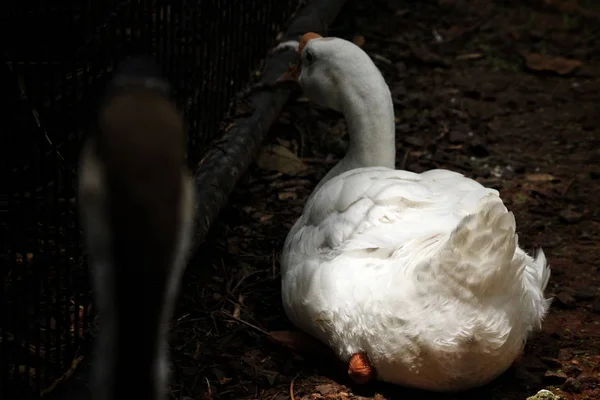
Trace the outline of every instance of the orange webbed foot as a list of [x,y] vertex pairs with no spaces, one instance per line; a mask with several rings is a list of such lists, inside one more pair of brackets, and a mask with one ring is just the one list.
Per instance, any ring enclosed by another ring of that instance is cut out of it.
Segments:
[[353,379],[353,381],[359,384],[366,384],[375,378],[376,374],[375,370],[370,361],[366,353],[355,353],[351,358],[349,363],[348,372],[349,376]]

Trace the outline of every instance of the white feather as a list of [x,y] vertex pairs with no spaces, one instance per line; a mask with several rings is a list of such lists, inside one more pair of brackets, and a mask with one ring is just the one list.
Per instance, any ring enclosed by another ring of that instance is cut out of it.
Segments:
[[281,263],[283,304],[288,317],[299,327],[327,344],[346,362],[356,353],[366,353],[380,379],[397,384],[439,391],[455,391],[483,385],[504,372],[516,359],[531,331],[539,327],[549,305],[543,294],[551,274],[541,249],[533,259],[519,248],[514,216],[506,209],[497,191],[455,172],[439,169],[418,174],[394,169],[395,149],[394,109],[389,89],[380,72],[366,53],[353,43],[337,38],[320,38],[308,40],[303,52],[310,51],[311,61],[303,56],[299,83],[311,100],[343,113],[347,123],[350,141],[347,154],[321,181],[307,202],[303,213],[289,233],[284,246]]
[[282,258],[282,288],[285,310],[295,324],[331,346],[346,361],[357,352],[367,352],[381,379],[399,384],[437,390],[455,390],[484,384],[507,369],[521,350],[528,333],[539,326],[549,304],[542,296],[550,275],[543,252],[532,258],[518,248],[514,216],[506,210],[497,192],[457,173],[445,170],[433,170],[420,174],[378,167],[351,170],[330,180],[308,200],[303,213],[288,235]]

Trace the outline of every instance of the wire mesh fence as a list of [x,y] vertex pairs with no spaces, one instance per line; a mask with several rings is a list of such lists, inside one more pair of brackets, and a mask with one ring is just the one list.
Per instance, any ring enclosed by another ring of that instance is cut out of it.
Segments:
[[0,126],[0,277],[0,398],[16,398],[47,393],[87,351],[89,328],[94,314],[86,263],[81,244],[75,199],[76,171],[82,136],[93,120],[96,107],[115,63],[131,54],[152,54],[163,67],[165,76],[173,83],[179,107],[185,113],[189,127],[188,158],[190,166],[195,165],[219,131],[219,124],[226,113],[232,98],[252,77],[252,72],[274,43],[276,35],[299,5],[300,0],[141,0],[67,1],[57,5],[39,0],[23,0],[6,3],[0,20],[4,49],[0,75],[4,108]]

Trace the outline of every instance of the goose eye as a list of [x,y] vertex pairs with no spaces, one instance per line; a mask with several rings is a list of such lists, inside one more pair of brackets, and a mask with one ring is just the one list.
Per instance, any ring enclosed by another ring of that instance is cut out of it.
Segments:
[[313,62],[314,60],[314,55],[308,50],[305,51],[305,56],[306,60],[309,64]]

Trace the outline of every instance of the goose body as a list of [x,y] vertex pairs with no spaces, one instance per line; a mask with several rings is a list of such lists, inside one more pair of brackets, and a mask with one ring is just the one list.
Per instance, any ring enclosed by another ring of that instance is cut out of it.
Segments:
[[321,181],[306,203],[303,213],[287,235],[281,259],[282,297],[285,312],[294,324],[333,349],[339,358],[348,363],[350,375],[361,384],[375,378],[401,385],[436,391],[459,391],[483,385],[501,374],[516,360],[531,332],[539,327],[550,303],[543,295],[550,273],[542,249],[532,257],[519,248],[514,215],[504,206],[498,192],[456,172],[441,169],[431,170],[420,174],[394,169],[394,159],[389,156],[395,149],[393,108],[388,87],[371,59],[354,44],[338,38],[322,38],[308,34],[300,43],[301,65],[287,77],[296,79],[311,99],[343,113],[348,122],[350,139],[348,154]]
[[107,96],[98,117],[98,128],[86,141],[80,159],[78,200],[87,250],[89,254],[94,293],[100,314],[100,331],[96,341],[92,375],[92,396],[99,400],[130,398],[132,391],[137,398],[156,400],[165,398],[168,373],[168,361],[166,344],[167,326],[172,314],[181,276],[185,268],[192,229],[194,194],[191,178],[183,165],[185,132],[182,118],[169,97],[169,84],[159,77],[157,67],[144,58],[134,58],[123,63],[110,85]]

